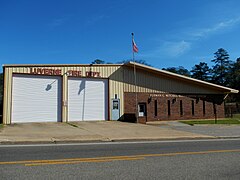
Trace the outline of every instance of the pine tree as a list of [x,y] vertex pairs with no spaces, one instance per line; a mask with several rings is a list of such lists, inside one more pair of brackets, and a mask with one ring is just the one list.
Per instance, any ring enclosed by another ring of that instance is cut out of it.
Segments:
[[240,91],[240,58],[237,58],[236,62],[233,65],[230,69],[228,75],[227,79],[231,88],[239,89]]
[[211,77],[209,77],[211,70],[207,64],[208,63],[203,62],[199,62],[201,63],[195,65],[190,72],[192,73],[191,77],[197,79],[205,81],[209,81],[210,80],[209,78]]
[[214,64],[212,72],[213,74],[212,81],[217,84],[224,85],[224,86],[228,85],[227,78],[228,70],[230,69],[231,65],[229,58],[229,54],[228,53],[225,49],[221,48],[214,53],[215,54],[214,58],[216,58],[211,61],[215,63],[215,66]]
[[92,64],[105,64],[105,61],[98,59],[97,59],[93,61]]

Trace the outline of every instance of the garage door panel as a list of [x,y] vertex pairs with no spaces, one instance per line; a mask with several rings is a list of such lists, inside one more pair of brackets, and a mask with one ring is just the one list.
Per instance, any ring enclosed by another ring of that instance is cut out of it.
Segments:
[[108,115],[107,111],[108,107],[108,101],[107,94],[108,96],[108,91],[107,87],[108,81],[107,79],[100,79],[80,78],[69,78],[68,85],[68,109],[69,121],[81,121],[102,120],[106,120]]
[[21,122],[51,122],[61,121],[61,77],[38,76],[34,75],[13,75],[12,108],[12,123]]

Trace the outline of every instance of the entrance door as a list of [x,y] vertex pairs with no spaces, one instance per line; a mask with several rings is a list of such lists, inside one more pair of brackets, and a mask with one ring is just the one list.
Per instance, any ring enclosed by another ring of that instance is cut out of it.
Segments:
[[120,117],[120,99],[112,99],[112,107],[111,108],[112,112],[112,116],[111,120],[118,120]]
[[145,117],[146,115],[146,103],[139,103],[138,106],[138,117]]

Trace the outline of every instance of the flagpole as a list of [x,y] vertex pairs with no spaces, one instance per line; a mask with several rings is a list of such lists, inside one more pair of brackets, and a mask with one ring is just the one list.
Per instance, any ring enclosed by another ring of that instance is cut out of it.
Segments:
[[[134,51],[132,48],[132,59],[134,63],[134,81],[135,89],[134,87],[135,91],[135,107],[136,105],[135,109],[136,107],[136,112],[135,113],[137,122],[138,124],[138,102],[137,98],[138,100],[137,93],[137,86],[136,71],[136,65]],[[134,33],[130,34],[132,35],[132,45],[133,47],[134,37]]]

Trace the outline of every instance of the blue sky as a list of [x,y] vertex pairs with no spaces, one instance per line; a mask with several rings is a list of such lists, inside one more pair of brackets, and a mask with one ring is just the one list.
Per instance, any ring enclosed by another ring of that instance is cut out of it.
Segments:
[[185,68],[190,69],[201,61],[205,61],[211,66],[211,60],[218,48],[223,48],[227,50],[232,60],[236,60],[240,55],[239,47],[240,39],[240,1],[236,0],[120,0],[38,0],[0,0],[0,64],[81,64],[90,63],[96,59],[101,59],[107,62],[111,62],[115,63],[122,60],[127,60],[132,58],[131,38],[131,32],[135,32],[135,41],[139,49],[136,59],[144,60],[155,67],[160,68],[184,66]]

